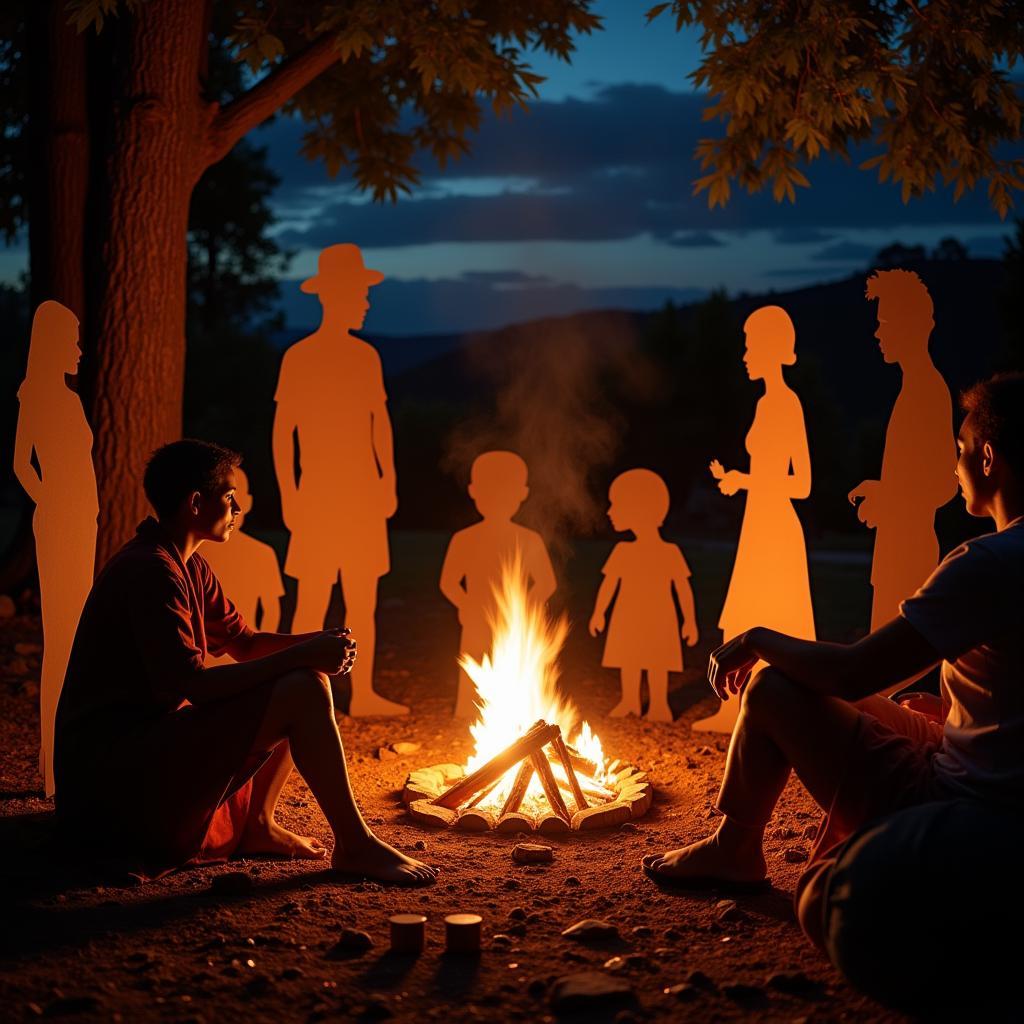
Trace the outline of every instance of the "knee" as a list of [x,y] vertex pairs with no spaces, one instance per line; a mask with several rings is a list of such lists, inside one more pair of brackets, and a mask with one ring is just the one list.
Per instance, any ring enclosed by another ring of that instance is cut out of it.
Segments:
[[307,712],[333,712],[333,701],[330,680],[325,674],[309,669],[298,669],[288,673],[278,681],[277,690],[288,703],[295,708]]
[[764,667],[755,672],[742,693],[743,706],[748,716],[753,716],[760,720],[779,714],[780,710],[792,697],[795,691],[795,686],[787,676],[770,667]]

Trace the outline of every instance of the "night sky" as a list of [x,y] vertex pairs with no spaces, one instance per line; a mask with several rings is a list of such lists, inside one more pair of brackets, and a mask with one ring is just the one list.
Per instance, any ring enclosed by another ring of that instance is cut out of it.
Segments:
[[[332,181],[323,166],[298,155],[302,124],[281,118],[251,134],[250,140],[269,149],[270,163],[283,180],[273,199],[278,242],[297,253],[281,297],[290,327],[312,326],[320,314],[315,298],[299,293],[297,281],[313,272],[320,247],[347,240],[362,245],[367,264],[383,271],[388,279],[375,290],[366,330],[381,334],[419,334],[484,328],[588,308],[654,309],[669,299],[688,302],[715,287],[757,293],[835,279],[866,268],[874,252],[892,241],[930,246],[949,234],[961,239],[972,256],[999,257],[1011,225],[999,221],[981,190],[954,204],[949,189],[903,204],[896,188],[855,167],[868,153],[856,155],[851,165],[825,158],[806,170],[813,187],[798,190],[796,205],[735,192],[729,206],[710,211],[704,197],[690,196],[698,169],[691,156],[698,137],[721,132],[722,125],[700,121],[705,98],[693,92],[687,77],[700,59],[696,32],[677,34],[667,16],[645,24],[646,3],[607,0],[595,6],[605,19],[605,31],[580,39],[571,65],[535,54],[534,69],[549,76],[532,108],[497,121],[489,115],[471,142],[471,155],[440,172],[427,156],[421,161],[423,184],[396,204],[371,202],[342,176]],[[0,274],[11,279],[25,264],[24,242],[0,254]]]

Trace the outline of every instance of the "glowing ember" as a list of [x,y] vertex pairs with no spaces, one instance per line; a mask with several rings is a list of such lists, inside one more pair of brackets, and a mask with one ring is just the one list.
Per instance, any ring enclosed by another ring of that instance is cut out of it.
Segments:
[[[577,767],[576,774],[590,804],[615,800],[615,793],[609,789],[605,758],[600,741],[573,703],[559,694],[557,660],[569,630],[565,616],[552,622],[541,607],[530,599],[519,553],[503,568],[500,587],[495,589],[496,611],[492,622],[493,638],[491,653],[478,662],[466,655],[459,662],[476,685],[480,718],[469,727],[476,746],[464,769],[467,776],[505,750],[540,721],[559,726],[563,737],[577,754],[596,766],[596,773],[587,775]],[[513,765],[475,806],[499,814],[513,786],[519,765]],[[534,773],[519,809],[525,814],[536,815],[551,811],[538,774]],[[568,777],[557,759],[551,767],[569,806],[573,806]]]

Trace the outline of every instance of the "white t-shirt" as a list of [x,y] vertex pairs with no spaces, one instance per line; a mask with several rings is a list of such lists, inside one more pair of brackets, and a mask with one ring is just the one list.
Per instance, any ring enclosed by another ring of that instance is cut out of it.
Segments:
[[941,654],[941,693],[951,708],[944,727],[943,743],[933,758],[937,776],[954,793],[1024,805],[1024,559],[1024,517],[1018,517],[1001,531],[972,539],[949,554],[916,593],[900,605],[900,613]]

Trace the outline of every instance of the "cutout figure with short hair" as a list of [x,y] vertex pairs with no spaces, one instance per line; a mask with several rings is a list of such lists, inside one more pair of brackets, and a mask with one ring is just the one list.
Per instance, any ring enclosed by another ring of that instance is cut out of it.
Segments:
[[351,243],[330,246],[320,253],[317,275],[303,282],[300,290],[318,296],[323,312],[321,325],[314,333],[292,345],[283,355],[275,398],[273,453],[284,521],[291,534],[284,571],[299,581],[293,632],[322,629],[333,589],[340,576],[347,625],[360,637],[360,658],[353,674],[349,712],[353,717],[407,714],[408,707],[381,697],[373,688],[378,582],[390,569],[387,521],[398,509],[392,435],[380,358],[374,347],[351,333],[362,327],[368,307],[368,288],[383,281],[382,272],[365,268],[359,248]]
[[[111,558],[92,586],[76,634],[56,719],[56,813],[65,844],[74,853],[152,878],[189,863],[217,861],[236,853],[322,859],[328,852],[318,839],[293,833],[277,822],[274,809],[295,761],[334,833],[333,869],[397,884],[421,884],[434,878],[434,869],[405,856],[375,836],[360,815],[351,788],[334,711],[334,686],[356,661],[356,643],[348,630],[331,629],[296,635],[252,630],[227,597],[199,548],[229,541],[239,510],[234,495],[238,454],[201,441],[181,440],[160,448],[147,463],[143,486],[157,516],[140,523],[136,536]],[[228,654],[238,663],[204,668],[206,654]]]
[[[1024,608],[1020,600],[1024,576],[1024,373],[999,375],[970,389],[961,399],[966,415],[960,428],[956,474],[969,515],[994,519],[995,531],[971,539],[948,555],[915,593],[901,603],[898,616],[853,644],[812,642],[757,625],[713,652],[708,677],[717,696],[740,705],[716,807],[723,815],[715,832],[700,841],[642,860],[645,871],[655,879],[685,886],[759,886],[767,880],[764,833],[793,770],[824,813],[809,864],[796,887],[797,916],[808,938],[824,950],[825,903],[840,894],[828,889],[829,869],[844,848],[843,841],[864,826],[907,808],[937,801],[968,800],[1018,813],[1024,802]],[[924,672],[939,664],[942,696],[921,694],[899,704],[878,694],[891,685]],[[926,853],[928,834],[918,831],[916,857]]]
[[[243,531],[244,520],[251,510],[253,502],[248,477],[240,466],[234,469],[235,501],[239,508],[230,544],[207,545],[204,554],[227,595],[247,623],[264,632],[277,632],[280,626],[281,608],[280,602],[285,593],[276,553],[272,547]],[[212,658],[207,661],[208,665],[227,663],[230,657],[225,655],[220,658]]]
[[897,616],[900,602],[918,588],[939,563],[939,545],[935,530],[935,513],[956,494],[954,468],[956,463],[951,396],[947,385],[931,359],[928,342],[934,326],[933,302],[925,285],[915,272],[902,269],[876,271],[867,280],[866,298],[878,301],[876,336],[884,362],[898,364],[902,375],[901,387],[888,421],[880,479],[863,481],[849,492],[849,501],[856,506],[858,519],[875,532],[871,577],[873,596],[870,629],[875,630]]
[[[448,546],[441,573],[440,590],[457,609],[461,626],[460,653],[479,662],[491,646],[493,617],[496,611],[494,593],[500,585],[503,568],[513,563],[517,555],[528,584],[530,599],[540,605],[545,605],[556,590],[556,579],[542,536],[512,520],[529,494],[527,465],[519,455],[510,451],[489,451],[477,456],[472,465],[468,492],[481,516],[481,521],[455,533]],[[458,688],[454,716],[458,718],[474,718],[477,714],[475,685],[460,665]]]
[[[603,576],[588,629],[593,637],[606,629],[608,607],[615,598],[601,665],[621,670],[621,700],[609,714],[614,717],[641,715],[641,676],[646,671],[649,690],[648,720],[672,723],[673,717],[668,701],[668,673],[684,669],[680,637],[693,647],[699,637],[689,568],[680,547],[661,538],[660,529],[669,511],[670,495],[662,478],[651,470],[638,468],[621,473],[610,486],[608,516],[616,532],[631,531],[636,539],[617,543],[602,569]],[[683,614],[680,628],[676,599]]]
[[[779,306],[764,306],[751,313],[744,325],[746,344],[743,361],[750,380],[764,380],[765,392],[757,403],[754,421],[744,441],[750,459],[749,472],[726,470],[717,459],[709,467],[723,495],[732,496],[743,490],[747,492],[743,521],[726,599],[718,622],[725,641],[760,623],[794,636],[814,640],[815,630],[805,539],[793,502],[810,496],[811,468],[807,436],[800,399],[784,380],[783,367],[796,362],[794,325],[786,312]],[[736,702],[724,702],[713,716],[693,723],[693,730],[731,733],[737,720]]]
[[13,468],[17,479],[36,506],[32,521],[40,594],[43,646],[40,686],[40,741],[39,768],[47,798],[54,795],[54,719],[77,624],[94,576],[98,507],[97,487],[92,459],[93,436],[77,393],[67,386],[66,375],[77,375],[80,356],[78,319],[69,309],[54,300],[43,301],[34,314],[26,375],[18,393],[19,406]]

